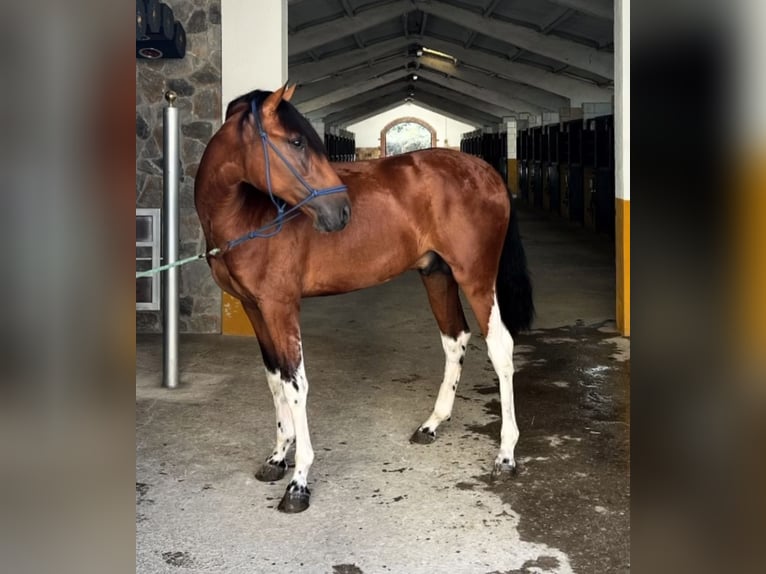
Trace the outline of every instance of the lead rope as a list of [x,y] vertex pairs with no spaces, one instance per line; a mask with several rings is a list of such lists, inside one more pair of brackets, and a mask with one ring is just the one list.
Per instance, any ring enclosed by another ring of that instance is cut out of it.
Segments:
[[140,272],[136,272],[136,278],[147,277],[175,267],[181,266],[197,260],[204,259],[209,256],[214,257],[218,255],[222,250],[219,248],[214,248],[207,252],[176,261],[175,262],[145,271]]

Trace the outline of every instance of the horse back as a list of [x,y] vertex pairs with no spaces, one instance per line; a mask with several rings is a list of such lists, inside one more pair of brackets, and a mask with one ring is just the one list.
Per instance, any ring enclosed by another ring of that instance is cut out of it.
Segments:
[[495,253],[498,237],[504,237],[510,214],[508,192],[499,174],[482,160],[457,151],[442,149],[431,149],[375,160],[332,164],[347,187],[352,207],[351,223],[342,231],[328,234],[315,234],[308,243],[304,289],[306,295],[328,294],[367,287],[390,279],[409,269],[417,269],[428,252],[437,252],[452,266],[461,266],[479,253],[490,252],[490,258],[499,259],[499,250]]

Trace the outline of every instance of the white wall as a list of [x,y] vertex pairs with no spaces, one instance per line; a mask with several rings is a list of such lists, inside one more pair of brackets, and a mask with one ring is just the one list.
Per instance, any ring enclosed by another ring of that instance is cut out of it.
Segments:
[[614,83],[615,87],[614,123],[615,131],[615,197],[628,201],[630,200],[630,0],[616,0],[615,4],[614,33],[615,75]]
[[356,147],[376,147],[380,145],[380,132],[390,122],[402,117],[415,117],[429,124],[436,131],[437,137],[436,147],[445,147],[445,138],[449,146],[456,147],[460,145],[461,134],[477,129],[477,126],[457,121],[411,103],[407,103],[357,123],[349,125],[345,128],[355,134]]
[[[257,3],[247,0],[221,0],[222,50],[222,119],[224,119],[227,104],[233,99],[255,89],[276,90],[287,80],[288,60],[287,37],[287,0],[267,0]],[[257,34],[253,29],[257,24]]]

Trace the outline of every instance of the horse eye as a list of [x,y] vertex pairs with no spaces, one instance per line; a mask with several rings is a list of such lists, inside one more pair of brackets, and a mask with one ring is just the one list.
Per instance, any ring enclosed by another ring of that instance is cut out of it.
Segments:
[[295,138],[289,141],[294,146],[298,148],[299,148],[303,147],[304,143],[302,138]]

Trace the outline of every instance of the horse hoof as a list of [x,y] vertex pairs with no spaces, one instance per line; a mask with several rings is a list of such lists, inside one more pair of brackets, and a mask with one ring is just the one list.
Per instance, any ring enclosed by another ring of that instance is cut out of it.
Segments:
[[410,442],[416,444],[429,444],[433,443],[436,439],[435,431],[427,428],[418,428],[410,438]]
[[271,482],[279,480],[283,478],[287,468],[287,464],[283,461],[280,463],[265,462],[255,474],[256,479],[263,482]]
[[285,493],[278,506],[278,510],[285,513],[298,513],[304,511],[309,507],[310,493],[308,489],[304,486],[299,487],[291,485]]
[[502,478],[516,477],[518,474],[518,465],[509,459],[504,459],[499,462],[495,462],[492,473],[492,477],[497,479]]

